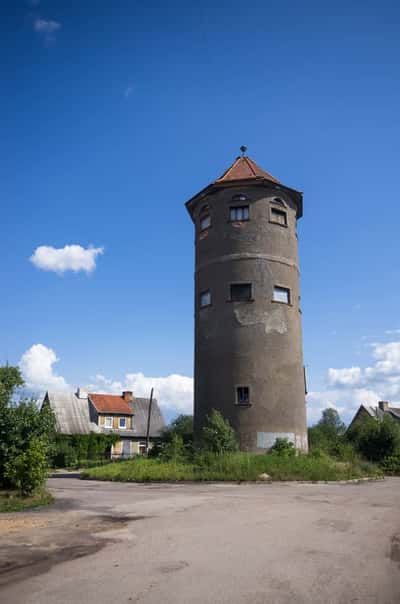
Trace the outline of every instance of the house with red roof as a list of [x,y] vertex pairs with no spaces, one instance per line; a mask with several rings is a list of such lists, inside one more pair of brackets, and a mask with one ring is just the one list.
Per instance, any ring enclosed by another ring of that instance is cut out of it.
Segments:
[[[92,432],[97,433],[114,434],[120,437],[111,450],[111,458],[126,458],[145,453],[147,428],[149,416],[150,400],[146,398],[135,397],[131,391],[123,391],[121,395],[101,393],[88,393],[79,387],[76,393],[47,391],[43,403],[50,406],[55,417],[57,431],[63,434],[88,434]],[[159,439],[165,423],[156,399],[153,399],[151,407],[149,439],[150,448]]]

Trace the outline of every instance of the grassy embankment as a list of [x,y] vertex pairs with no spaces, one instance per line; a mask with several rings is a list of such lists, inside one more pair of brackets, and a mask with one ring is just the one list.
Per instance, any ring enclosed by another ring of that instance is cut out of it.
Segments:
[[133,482],[170,481],[256,481],[261,473],[266,473],[275,481],[289,480],[330,481],[354,479],[368,477],[381,478],[383,474],[378,467],[370,463],[358,461],[352,462],[340,462],[327,456],[315,457],[311,455],[301,455],[290,457],[275,455],[260,455],[241,453],[233,453],[220,456],[214,455],[199,455],[195,462],[171,461],[166,462],[158,459],[135,458],[131,460],[113,463],[85,470],[81,473],[82,478],[88,479]]
[[16,512],[26,510],[37,507],[44,506],[51,504],[54,500],[53,496],[47,490],[40,490],[29,496],[22,496],[16,491],[4,490],[0,490],[0,512]]

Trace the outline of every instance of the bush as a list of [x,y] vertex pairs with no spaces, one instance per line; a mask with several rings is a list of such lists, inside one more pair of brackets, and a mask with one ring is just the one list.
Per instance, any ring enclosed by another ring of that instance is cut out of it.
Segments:
[[165,443],[162,449],[160,454],[160,458],[165,461],[181,462],[187,457],[187,453],[184,442],[182,437],[177,434],[173,434],[169,442]]
[[293,443],[286,438],[277,438],[272,448],[271,447],[271,452],[278,455],[288,457],[293,457],[296,453],[296,451]]
[[351,441],[362,456],[371,461],[376,462],[380,462],[387,458],[400,454],[400,427],[391,417],[386,416],[380,421],[373,418],[367,418],[357,423],[351,430],[348,435],[349,440]]
[[119,440],[119,436],[114,434],[92,434],[81,434],[69,435],[57,434],[52,444],[50,457],[52,466],[58,468],[75,468],[81,466],[85,466],[89,463],[100,463],[110,458],[111,447]]
[[380,465],[385,474],[394,475],[400,475],[400,454],[396,454],[398,455],[389,456],[383,459]]
[[21,494],[25,496],[30,495],[39,487],[43,485],[47,475],[48,462],[47,458],[48,452],[48,445],[45,440],[35,437],[30,441],[28,446],[25,451],[19,452],[8,460],[5,465],[5,476],[8,480],[11,486],[19,490]]
[[227,420],[224,419],[220,412],[213,409],[211,415],[207,416],[205,425],[202,431],[202,440],[204,449],[212,453],[221,454],[229,452],[234,452],[238,450],[238,444],[235,432]]

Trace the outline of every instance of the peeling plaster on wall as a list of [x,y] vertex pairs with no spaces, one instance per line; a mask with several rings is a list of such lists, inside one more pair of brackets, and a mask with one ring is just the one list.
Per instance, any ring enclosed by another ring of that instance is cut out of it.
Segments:
[[257,447],[264,449],[270,449],[274,445],[277,438],[284,438],[293,443],[296,449],[300,449],[306,451],[308,450],[307,434],[297,434],[290,432],[257,432]]
[[261,312],[247,306],[243,306],[235,309],[234,312],[235,317],[238,323],[243,326],[248,326],[260,324],[264,326],[266,335],[274,331],[284,335],[288,330],[283,309],[278,307],[270,313],[266,312]]

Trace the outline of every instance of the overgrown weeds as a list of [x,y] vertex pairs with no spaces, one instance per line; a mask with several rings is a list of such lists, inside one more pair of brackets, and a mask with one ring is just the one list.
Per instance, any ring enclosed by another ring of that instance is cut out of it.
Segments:
[[265,455],[260,455],[244,453],[228,453],[221,455],[209,453],[198,453],[191,462],[186,461],[137,458],[118,463],[111,463],[95,468],[85,470],[82,474],[82,478],[91,479],[133,482],[170,481],[256,481],[262,472],[268,474],[272,480],[283,481],[288,480],[329,481],[344,480],[367,477],[381,477],[382,473],[377,466],[364,462],[340,462],[326,455],[316,456],[303,454],[291,456],[272,453]]

